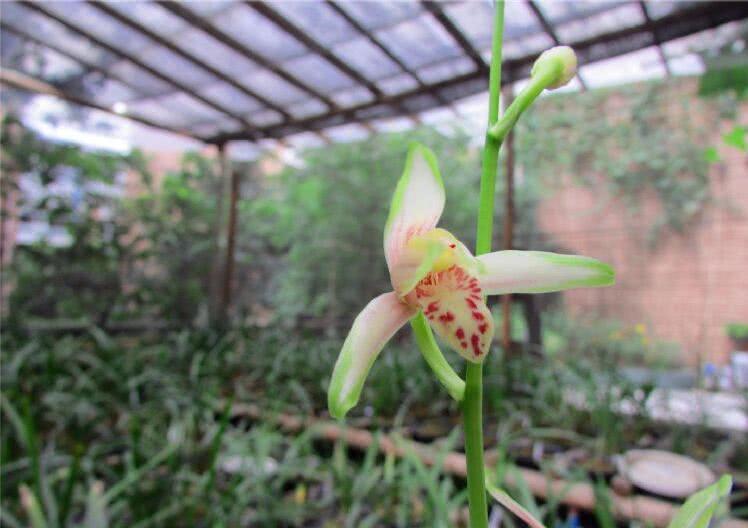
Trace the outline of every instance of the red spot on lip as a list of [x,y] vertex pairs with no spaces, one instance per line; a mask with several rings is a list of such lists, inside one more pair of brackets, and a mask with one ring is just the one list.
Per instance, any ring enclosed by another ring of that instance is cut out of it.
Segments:
[[453,244],[449,244],[449,247],[453,249],[456,247],[456,244],[452,243]]
[[473,311],[472,313],[472,317],[476,320],[481,321],[485,319],[484,315],[483,314],[479,312]]
[[474,300],[470,298],[466,298],[466,302],[471,309],[477,309],[477,305],[475,301]]
[[440,316],[439,319],[441,322],[445,323],[453,321],[455,319],[454,315],[450,312],[448,311]]
[[473,353],[476,357],[481,355],[480,344],[479,336],[476,334],[472,334],[471,338],[471,342]]
[[485,334],[487,330],[488,326],[488,324],[487,323],[483,323],[478,326],[478,330],[479,330],[481,334]]
[[429,303],[426,309],[425,313],[428,315],[438,311],[438,302],[436,301],[432,301],[434,302]]
[[460,344],[462,348],[467,348],[467,343],[465,341],[461,341],[461,343]]
[[455,333],[456,337],[461,340],[464,339],[465,335],[465,333],[463,329],[462,328],[458,328]]

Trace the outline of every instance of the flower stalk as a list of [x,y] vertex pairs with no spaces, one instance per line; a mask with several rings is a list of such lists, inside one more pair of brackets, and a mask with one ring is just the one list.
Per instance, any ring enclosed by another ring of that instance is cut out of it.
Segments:
[[[465,378],[465,395],[462,406],[465,441],[470,528],[486,528],[488,524],[483,445],[482,410],[483,405],[482,364],[467,363]],[[476,256],[491,252],[496,180],[498,169],[498,157],[503,138],[495,137],[487,133],[484,145],[476,236]],[[504,22],[504,0],[496,0],[495,5],[494,24],[492,40],[492,53],[489,77],[489,102],[488,125],[489,132],[499,120],[500,104],[502,51]]]

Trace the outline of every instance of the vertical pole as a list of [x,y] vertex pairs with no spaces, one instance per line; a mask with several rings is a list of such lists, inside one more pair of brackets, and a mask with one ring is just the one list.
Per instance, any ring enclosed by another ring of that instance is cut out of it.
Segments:
[[215,218],[212,247],[213,251],[209,291],[209,308],[212,322],[218,322],[220,314],[221,279],[223,272],[223,261],[222,256],[225,245],[223,238],[223,229],[225,218],[225,198],[228,180],[226,151],[224,142],[217,145],[218,163]]
[[227,230],[227,239],[221,301],[220,308],[221,321],[225,322],[231,302],[231,296],[234,268],[234,260],[236,229],[237,215],[237,205],[240,183],[240,171],[228,169],[231,175],[230,190],[229,212]]
[[[502,249],[509,250],[513,248],[514,223],[515,214],[514,191],[514,133],[512,130],[508,135],[505,141],[504,147],[506,155],[505,160],[506,165],[505,170],[505,216],[503,226],[503,240]],[[511,346],[511,305],[512,299],[510,294],[502,296],[502,314],[503,318],[502,337],[502,344],[505,354],[509,354]],[[513,102],[513,93],[511,85],[506,85],[503,91],[505,107],[507,107]]]

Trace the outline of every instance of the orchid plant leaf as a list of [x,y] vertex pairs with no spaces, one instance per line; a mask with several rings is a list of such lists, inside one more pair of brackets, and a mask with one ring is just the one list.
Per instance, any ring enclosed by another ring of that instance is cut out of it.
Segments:
[[486,488],[491,497],[524,522],[531,528],[547,528],[542,522],[538,520],[527,510],[510,496],[507,492],[500,488],[493,485],[487,477],[486,482]]
[[729,475],[724,475],[715,483],[690,496],[672,519],[667,528],[708,528],[710,522],[719,506],[730,493],[732,486],[732,477]]

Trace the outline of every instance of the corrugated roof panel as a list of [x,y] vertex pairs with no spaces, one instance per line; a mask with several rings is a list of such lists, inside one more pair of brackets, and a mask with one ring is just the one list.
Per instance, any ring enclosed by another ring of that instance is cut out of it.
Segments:
[[128,61],[120,61],[110,67],[108,71],[112,72],[122,78],[129,80],[131,84],[142,88],[145,93],[162,93],[174,89],[172,86],[159,79]]
[[236,0],[212,0],[208,1],[196,1],[190,2],[189,8],[193,11],[204,17],[211,18],[239,4],[240,2]]
[[267,126],[276,124],[281,123],[283,119],[282,115],[275,111],[268,109],[263,110],[259,111],[249,114],[248,118],[252,124],[259,126]]
[[327,47],[349,40],[356,36],[356,31],[330,7],[319,0],[308,0],[303,2],[271,2],[272,8],[282,14],[286,19],[309,35],[316,41]]
[[158,5],[150,1],[134,0],[119,2],[108,2],[107,5],[118,11],[130,19],[162,36],[172,35],[176,35],[187,27],[187,23]]
[[348,42],[337,45],[334,49],[335,54],[356,70],[360,72],[368,78],[373,80],[377,80],[400,72],[401,68],[380,49],[364,37],[354,39]]
[[37,38],[70,53],[75,56],[92,63],[102,65],[110,64],[112,60],[112,55],[104,49],[94,45],[87,39],[68,29],[59,23],[44,16],[23,7],[16,2],[7,2],[2,4],[2,21],[10,26],[26,33],[30,33]]
[[358,86],[338,91],[335,93],[331,94],[333,101],[340,106],[345,108],[354,106],[372,101],[374,98],[368,89]]
[[371,1],[367,1],[345,2],[341,2],[341,7],[349,14],[367,29],[375,31],[382,28],[392,26],[409,19],[423,12],[422,7],[415,2],[391,2]]
[[98,89],[93,93],[93,98],[96,102],[105,106],[111,106],[118,102],[125,102],[137,98],[138,94],[123,84],[115,80],[101,79],[101,75],[97,73],[91,73],[86,76],[92,84],[96,83]]
[[284,104],[300,100],[308,94],[297,88],[271,72],[261,69],[253,72],[247,75],[238,76],[238,82],[277,104]]
[[291,72],[318,91],[329,92],[349,87],[355,82],[325,59],[317,55],[312,54],[308,54],[301,57],[283,63],[283,67],[286,71]]
[[443,27],[429,14],[424,14],[417,18],[406,21],[393,27],[376,32],[377,36],[390,47],[391,51],[397,56],[410,68],[417,68],[425,64],[441,59],[456,57],[462,55],[462,51]]
[[571,42],[588,39],[616,29],[620,29],[639,25],[645,22],[643,14],[639,5],[635,3],[627,3],[606,11],[581,19],[561,24],[556,27],[556,33],[563,42]]
[[245,75],[260,68],[257,64],[232,48],[220,42],[198,29],[188,29],[169,39],[176,45],[230,77],[234,78],[241,75]]
[[457,57],[459,58],[440,62],[420,69],[416,72],[420,78],[427,83],[433,83],[450,78],[471,72],[475,69],[475,65],[473,64],[472,60],[466,57]]
[[317,99],[308,98],[302,101],[288,105],[286,108],[289,113],[296,119],[301,119],[315,115],[323,114],[328,108],[326,105]]
[[152,46],[144,50],[138,54],[138,59],[152,68],[159,71],[170,78],[188,86],[194,89],[202,85],[208,84],[215,79],[212,74],[197,66],[191,61],[163,47]]
[[224,114],[217,111],[188,95],[178,91],[177,93],[162,97],[158,99],[158,103],[170,110],[184,116],[187,122],[194,122],[217,121],[225,118]]
[[251,49],[267,57],[276,62],[287,60],[306,53],[306,48],[296,40],[284,32],[274,24],[245,5],[237,5],[218,14],[213,20],[220,29]]
[[[491,47],[492,29],[492,25],[484,22],[493,19],[493,10],[490,4],[482,2],[470,2],[457,4],[445,5],[444,10],[449,17],[469,40],[477,50],[484,50]],[[511,18],[507,18],[506,23],[505,32],[509,31],[510,27],[515,21]]]
[[136,101],[128,103],[128,112],[175,128],[185,127],[188,121],[186,116],[179,115],[171,110],[166,108],[155,99],[148,99],[146,100]]
[[418,86],[417,82],[412,75],[403,73],[378,81],[377,85],[386,95],[392,95],[414,89]]
[[261,103],[255,99],[248,96],[231,85],[224,82],[216,82],[195,90],[198,94],[225,107],[233,110],[239,114],[245,114],[262,108]]
[[154,44],[149,39],[140,33],[125,26],[93,7],[80,1],[68,1],[66,2],[43,2],[43,8],[52,12],[60,17],[81,28],[101,40],[127,53],[134,54]]

